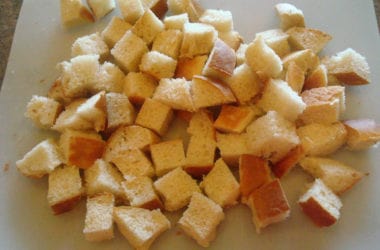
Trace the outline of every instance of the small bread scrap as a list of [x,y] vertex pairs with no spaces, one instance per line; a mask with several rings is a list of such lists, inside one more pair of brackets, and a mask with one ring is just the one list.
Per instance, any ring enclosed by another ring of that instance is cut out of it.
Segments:
[[44,128],[51,128],[54,124],[58,116],[63,109],[61,104],[57,101],[51,98],[46,97],[42,96],[33,95],[31,100],[28,103],[26,108],[25,117],[30,118],[37,127]]
[[111,50],[114,46],[122,37],[128,30],[132,28],[132,25],[126,22],[121,18],[116,16],[115,15],[102,32],[101,35],[104,41],[108,46]]
[[66,27],[70,28],[70,27],[86,23],[90,23],[95,21],[93,16],[91,12],[83,5],[81,0],[60,0],[61,21],[63,26]]
[[85,36],[77,38],[72,45],[71,50],[71,56],[74,57],[81,55],[85,55],[98,54],[101,60],[106,60],[109,55],[109,49],[107,45],[103,40],[99,33],[100,32],[98,32]]
[[289,42],[293,49],[297,50],[310,49],[317,55],[326,45],[332,38],[332,36],[320,30],[310,28],[300,27],[294,27],[287,30],[286,32],[289,36]]
[[141,105],[144,103],[145,99],[152,97],[157,85],[157,81],[151,76],[147,74],[140,72],[129,72],[125,78],[124,77],[124,82],[123,93],[128,96],[129,101],[134,104]]
[[120,152],[120,155],[117,155],[112,158],[112,161],[123,175],[125,179],[128,179],[134,177],[144,176],[153,177],[155,173],[152,162],[149,159],[140,149],[129,149]]
[[246,106],[238,106],[226,105],[222,105],[221,111],[218,116],[218,117],[214,123],[214,127],[218,130],[222,132],[229,133],[242,133],[250,122],[254,119],[254,112],[250,107]]
[[87,0],[87,2],[95,17],[95,18],[99,20],[110,12],[115,9],[116,5],[115,4],[115,0]]
[[361,150],[366,149],[376,144],[380,139],[380,125],[376,123],[373,119],[358,119],[356,120],[347,120],[343,122],[347,131],[347,145],[349,150]]
[[305,24],[303,12],[295,6],[291,4],[287,3],[280,3],[276,5],[275,6],[278,15],[280,19],[280,24],[281,28],[285,31],[292,27],[305,27]]

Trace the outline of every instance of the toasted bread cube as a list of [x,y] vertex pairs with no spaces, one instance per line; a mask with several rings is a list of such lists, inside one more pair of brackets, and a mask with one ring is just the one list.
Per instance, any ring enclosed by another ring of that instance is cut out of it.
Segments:
[[56,143],[52,139],[48,139],[41,142],[32,148],[29,152],[25,154],[21,160],[16,161],[16,166],[19,171],[24,175],[29,177],[40,178],[45,175],[50,173],[57,167],[63,163],[62,156]]
[[204,109],[202,109],[192,114],[187,131],[190,135],[194,136],[205,137],[215,139],[215,129],[213,125],[213,117],[212,113]]
[[305,80],[305,72],[298,66],[296,62],[292,61],[293,62],[290,62],[287,68],[286,74],[285,76],[285,80],[288,84],[296,93],[300,94],[303,89]]
[[200,76],[195,76],[192,81],[191,91],[193,96],[194,105],[196,109],[207,107],[214,106],[231,103],[235,102],[236,100],[232,92],[227,85],[222,82],[217,81],[206,77]]
[[214,43],[217,38],[217,32],[213,26],[205,24],[197,23],[185,23],[183,27],[183,39],[181,48],[180,53],[180,57],[187,57],[191,58],[198,55],[203,55],[207,54],[213,49]]
[[299,162],[301,167],[315,178],[320,178],[335,194],[340,195],[348,190],[353,186],[365,176],[365,174],[353,168],[333,159],[316,157],[306,157]]
[[151,145],[150,149],[152,158],[155,168],[156,176],[161,176],[167,173],[176,168],[181,167],[185,164],[185,155],[184,150],[183,143],[181,139],[175,139],[177,140],[165,141],[157,144]]
[[85,132],[70,130],[65,130],[61,135],[59,143],[61,149],[64,155],[65,160],[66,164],[76,166],[83,169],[86,169],[92,166],[95,161],[99,158],[101,158],[105,147],[105,143],[102,139],[101,136],[96,133],[92,132]]
[[153,43],[152,48],[153,51],[157,51],[170,57],[174,59],[178,58],[183,36],[182,32],[179,30],[172,29],[168,30],[165,30],[159,33],[156,37]]
[[216,135],[217,147],[219,150],[222,158],[227,165],[233,167],[237,167],[239,163],[239,157],[243,154],[248,154],[249,152],[247,143],[247,135],[246,133],[240,134],[225,134],[217,133]]
[[297,8],[293,5],[288,3],[280,3],[276,5],[275,6],[278,15],[280,19],[280,24],[281,28],[285,31],[292,27],[305,27],[304,15],[303,14],[302,10],[301,10]]
[[93,129],[98,132],[104,130],[106,125],[107,113],[106,100],[106,96],[104,91],[102,91],[88,99],[82,104],[77,108],[76,113],[79,116],[92,124]]
[[71,50],[71,56],[74,57],[81,55],[85,55],[98,54],[101,60],[105,60],[109,55],[109,49],[107,45],[103,40],[99,33],[100,32],[98,32],[85,36],[77,38],[72,45]]
[[125,21],[129,23],[134,24],[144,13],[144,8],[141,0],[117,0],[120,11]]
[[288,152],[289,153],[278,162],[272,166],[272,170],[274,174],[277,178],[280,178],[284,176],[288,173],[289,173],[291,169],[295,167],[298,162],[305,156],[304,151],[301,145],[298,145]]
[[65,166],[56,168],[49,174],[48,183],[48,191],[47,198],[49,205],[52,209],[54,214],[57,215],[69,211],[74,208],[76,204],[80,201],[83,191],[82,186],[82,182],[78,168],[74,166]]
[[51,98],[46,97],[42,96],[33,95],[31,100],[27,104],[25,116],[31,119],[36,126],[42,128],[51,128],[54,124],[59,114],[62,110],[62,107],[60,103]]
[[318,54],[332,38],[332,36],[320,30],[310,28],[300,27],[294,27],[289,29],[285,32],[289,35],[289,42],[291,45],[293,49],[297,50],[310,49],[316,54]]
[[254,112],[250,107],[238,106],[227,105],[223,105],[218,117],[214,123],[214,127],[219,130],[223,132],[230,133],[239,133],[243,132],[248,124],[253,120],[254,116]]
[[133,248],[138,249],[149,249],[152,244],[157,237],[165,231],[170,228],[170,222],[158,209],[151,211],[146,209],[122,206],[116,208],[115,206],[113,216],[118,228],[123,235],[128,241]]
[[123,181],[121,185],[126,196],[129,201],[131,206],[144,208],[149,210],[162,209],[163,206],[160,200],[153,187],[153,182],[149,177],[143,176],[135,177],[130,178],[125,181]]
[[237,63],[236,61],[236,66],[240,66],[242,64],[246,62],[245,54],[246,52],[247,47],[248,49],[248,44],[244,43],[241,43],[236,51],[236,57]]
[[232,14],[230,11],[222,10],[210,9],[206,9],[203,13],[201,17],[199,18],[199,22],[208,24],[214,26],[217,31],[220,32],[227,32],[233,30],[233,19]]
[[121,93],[123,89],[123,84],[125,76],[123,72],[119,67],[114,64],[109,62],[104,62],[100,67],[98,74],[98,78],[94,85],[92,86],[91,87],[90,91],[93,95],[101,91],[112,92]]
[[181,229],[188,235],[194,239],[197,243],[203,247],[208,247],[211,241],[213,241],[216,237],[216,231],[217,227],[221,222],[224,218],[223,210],[220,206],[210,199],[203,195],[199,193],[194,193],[191,199],[191,201],[187,209],[183,214],[178,223]]
[[202,56],[195,56],[192,58],[179,58],[178,61],[176,70],[175,75],[176,78],[180,78],[184,77],[187,80],[192,80],[193,76],[197,75],[201,75],[204,67],[209,56],[205,55],[200,55]]
[[230,30],[232,31],[224,32],[220,32],[218,35],[219,39],[226,43],[227,45],[235,51],[239,48],[243,41],[243,39],[241,35],[235,30]]
[[204,10],[201,5],[200,6],[199,0],[168,0],[168,6],[170,11],[174,14],[176,14],[187,13],[191,22],[197,22],[202,14],[203,14]]
[[136,120],[136,124],[150,129],[154,131],[158,134],[162,136],[166,133],[172,120],[174,116],[173,110],[168,106],[158,101],[151,99],[146,99],[137,116]]
[[246,154],[242,154],[239,160],[239,168],[240,186],[240,190],[242,197],[243,202],[247,202],[248,198],[252,192],[264,185],[270,183],[273,179],[271,175],[271,171],[270,169],[268,160],[252,155]]
[[126,22],[122,19],[120,17],[114,16],[107,26],[106,27],[102,32],[101,35],[104,41],[105,41],[109,48],[113,48],[114,46],[122,37],[128,30],[132,28],[132,25]]
[[59,114],[52,129],[55,130],[62,132],[66,129],[87,130],[93,129],[93,124],[82,117],[78,115],[77,111],[80,106],[87,101],[85,100],[87,99],[76,99],[76,100],[72,102],[68,105],[66,106],[64,111]]
[[128,73],[124,80],[124,87],[123,91],[128,97],[130,101],[134,104],[142,105],[144,103],[145,99],[152,97],[153,94],[156,88],[157,83],[155,79],[149,75],[141,72],[132,72]]
[[227,77],[231,76],[234,70],[236,62],[236,56],[234,50],[221,40],[217,39],[214,44],[214,46],[210,54],[202,72],[203,76],[218,78],[222,80]]
[[286,197],[279,180],[276,179],[268,183],[252,192],[249,198],[248,202],[253,214],[253,220],[255,224],[257,233],[260,233],[261,229],[271,224],[280,222],[286,219],[290,214],[290,207]]
[[100,19],[106,15],[114,9],[115,9],[115,1],[113,0],[87,0],[87,2],[94,15],[96,19]]
[[163,78],[169,78],[173,77],[176,69],[177,61],[174,59],[166,55],[156,51],[150,51],[143,56],[139,68],[142,72],[146,73],[154,77],[158,80],[162,79]]
[[183,14],[174,15],[170,16],[166,16],[163,21],[165,26],[165,29],[170,30],[168,29],[172,29],[181,30],[182,31],[184,24],[189,22],[189,18],[187,13],[183,13]]
[[300,139],[301,143],[306,155],[315,156],[319,156],[328,155],[336,151],[345,144],[347,136],[347,132],[344,125],[340,122],[336,122],[338,123],[330,124],[312,123],[298,128],[297,133]]
[[60,0],[61,21],[63,26],[66,27],[70,28],[70,27],[85,23],[94,22],[94,18],[89,10],[82,4],[81,0]]
[[273,29],[269,30],[257,33],[255,37],[260,36],[264,39],[264,42],[271,48],[272,48],[275,53],[281,58],[290,53],[290,48],[288,40],[289,36],[288,34],[284,32],[280,29]]
[[131,29],[135,34],[143,39],[147,45],[150,45],[158,34],[164,30],[164,25],[160,19],[149,9],[147,9],[141,17],[136,21],[135,25]]
[[266,44],[261,36],[258,36],[253,42],[249,44],[246,50],[245,57],[246,55],[246,62],[250,67],[253,71],[268,78],[278,76],[283,69],[282,63],[280,57]]
[[319,64],[319,60],[318,56],[309,49],[305,49],[307,50],[302,50],[293,52],[289,54],[282,58],[283,67],[287,69],[289,65],[291,62],[295,62],[301,69],[304,72],[315,69]]
[[312,71],[310,75],[306,78],[303,88],[305,90],[312,89],[310,88],[326,87],[328,84],[328,77],[326,65],[320,64],[317,68]]
[[138,71],[139,64],[143,55],[148,52],[148,48],[144,41],[136,35],[131,31],[127,31],[119,41],[115,45],[111,51],[111,53],[115,59],[119,67],[120,67],[125,71],[129,72],[133,72]]
[[186,206],[190,201],[192,194],[196,192],[202,193],[195,180],[189,175],[181,168],[177,168],[161,177],[154,182],[154,186],[157,191],[161,197],[164,203],[165,210],[170,211],[175,211],[180,209]]
[[112,161],[123,175],[125,179],[135,177],[144,176],[153,177],[155,173],[153,165],[146,155],[139,149],[129,149],[122,152],[124,153],[112,158]]
[[159,84],[155,91],[152,99],[156,100],[171,107],[173,109],[181,110],[194,111],[194,106],[192,98],[190,91],[191,87],[191,82],[187,81],[183,78],[179,78],[173,79],[166,78],[160,80]]
[[113,195],[109,193],[102,193],[95,196],[89,197],[87,199],[86,207],[85,226],[83,230],[86,240],[90,241],[95,242],[112,239],[114,237],[113,228],[113,212],[114,204],[115,200]]
[[142,3],[145,10],[148,9],[150,9],[158,18],[163,19],[165,15],[168,10],[168,5],[166,0],[142,0]]
[[253,155],[259,156],[270,160],[274,163],[278,162],[281,159],[294,147],[299,144],[300,144],[300,140],[297,135],[295,125],[287,120],[285,118],[275,111],[269,111],[267,114],[257,119],[250,124],[247,128],[248,140],[248,144],[249,148]]
[[347,131],[347,145],[349,150],[362,150],[370,147],[376,144],[380,139],[380,127],[374,120],[370,119],[358,119],[356,120],[347,120],[343,123]]
[[59,77],[53,82],[48,91],[47,96],[47,97],[55,100],[64,105],[66,105],[72,102],[72,98],[68,97],[64,94],[61,77]]
[[205,176],[200,184],[201,189],[203,189],[206,195],[216,203],[222,207],[232,206],[237,204],[237,200],[240,194],[239,184],[232,173],[229,168],[222,159],[218,159],[215,164],[211,171]]
[[133,106],[129,101],[128,97],[126,95],[117,93],[106,93],[107,125],[107,131],[108,133],[112,132],[121,126],[130,125],[134,124],[135,116],[135,110]]

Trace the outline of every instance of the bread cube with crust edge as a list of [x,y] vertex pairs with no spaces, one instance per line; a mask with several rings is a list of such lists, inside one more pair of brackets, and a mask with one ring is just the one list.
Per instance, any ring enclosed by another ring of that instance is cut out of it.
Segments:
[[248,124],[253,120],[254,116],[254,112],[250,107],[226,105],[223,105],[218,117],[214,123],[214,127],[220,131],[228,133],[242,133],[245,129]]

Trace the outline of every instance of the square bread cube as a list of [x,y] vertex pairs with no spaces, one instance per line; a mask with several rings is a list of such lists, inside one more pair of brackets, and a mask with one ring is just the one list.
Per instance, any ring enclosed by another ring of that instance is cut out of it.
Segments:
[[177,59],[179,55],[179,52],[182,42],[183,35],[181,30],[169,29],[171,30],[165,30],[161,32],[158,34],[153,42],[152,49],[153,51],[157,51],[170,57],[174,59]]
[[118,127],[128,125],[132,125],[134,122],[136,114],[135,115],[135,110],[133,106],[129,101],[128,96],[123,94],[115,93],[107,93],[106,96],[107,119],[107,133],[110,133],[117,129]]
[[142,0],[142,4],[143,4],[145,10],[148,9],[152,10],[152,11],[158,18],[162,20],[165,16],[168,10],[168,7],[167,0]]
[[167,173],[176,168],[181,167],[185,164],[185,155],[184,150],[183,143],[181,139],[175,139],[177,140],[166,141],[159,143],[151,145],[150,149],[152,158],[155,168],[156,176],[161,176]]
[[204,67],[209,56],[205,55],[201,55],[199,56],[195,56],[192,58],[186,58],[186,57],[178,59],[175,75],[176,78],[184,78],[189,81],[192,80],[193,76],[197,75],[201,75]]
[[245,129],[248,124],[250,124],[254,117],[254,112],[250,107],[246,106],[241,106],[223,105],[217,119],[214,123],[215,128],[222,132],[229,133],[242,133]]
[[94,22],[95,20],[91,13],[83,4],[81,0],[61,0],[60,2],[61,18],[61,22],[64,27],[70,28],[70,27],[85,23]]
[[36,126],[42,128],[51,128],[54,124],[59,114],[63,108],[61,104],[53,99],[48,97],[33,95],[31,100],[27,104],[25,115],[26,117],[31,119]]
[[106,110],[107,112],[106,102],[106,98],[105,91],[102,91],[95,95],[94,95],[88,99],[82,104],[78,107],[75,114],[84,119],[92,124],[92,128],[97,132],[102,131],[104,131],[106,124],[107,115]]
[[189,122],[189,125],[186,132],[192,136],[204,137],[208,138],[215,139],[215,129],[213,125],[214,120],[213,119],[213,114],[209,111],[205,109],[201,109],[198,111],[193,113]]
[[123,83],[125,76],[124,72],[117,66],[115,64],[108,62],[104,62],[100,67],[99,71],[97,76],[98,78],[94,85],[91,86],[90,90],[90,94],[94,95],[95,94],[102,91],[108,92],[112,92],[121,93],[123,89]]
[[150,51],[143,56],[141,60],[141,63],[139,67],[141,71],[150,75],[154,77],[158,80],[162,79],[163,78],[169,78],[173,77],[176,69],[177,61],[174,59],[168,56],[157,51]]
[[224,218],[223,210],[220,206],[210,199],[200,193],[194,193],[192,197],[189,205],[178,222],[181,229],[189,236],[194,239],[197,243],[203,247],[208,247],[211,241],[212,241],[216,238],[216,234],[217,226],[221,223]]
[[201,17],[199,18],[199,22],[211,25],[219,32],[227,32],[232,30],[233,28],[233,19],[232,14],[230,11],[222,10],[210,9],[206,9],[203,13]]
[[144,13],[144,8],[143,4],[141,0],[117,0],[120,11],[125,21],[129,23],[134,24]]
[[109,55],[109,49],[107,45],[103,40],[99,33],[100,32],[98,32],[85,36],[77,38],[72,45],[71,50],[71,56],[74,57],[81,55],[88,55],[95,54],[99,55],[100,59],[103,60],[107,59]]
[[145,99],[152,97],[157,85],[157,81],[151,76],[147,74],[140,72],[129,72],[125,78],[124,81],[124,86],[123,91],[128,97],[130,101],[134,104],[141,105],[144,103]]
[[65,108],[65,110],[60,113],[55,121],[55,124],[50,129],[55,130],[61,132],[68,129],[79,130],[92,130],[93,128],[93,124],[89,121],[88,121],[79,115],[78,115],[77,111],[80,106],[86,102],[86,99],[84,99],[80,98],[73,101],[68,104]]
[[305,27],[305,24],[303,12],[295,6],[291,4],[287,3],[280,3],[276,5],[275,6],[278,15],[280,19],[280,24],[281,28],[285,31],[292,27]]
[[114,157],[112,161],[123,175],[126,180],[127,178],[143,176],[153,177],[155,173],[153,165],[147,156],[139,149],[128,149],[118,156]]
[[238,134],[228,134],[216,133],[217,148],[219,149],[221,157],[227,165],[233,167],[237,167],[239,164],[239,157],[243,154],[249,154],[248,144],[247,139],[248,138],[246,133]]
[[305,49],[305,50],[294,51],[287,55],[282,58],[283,67],[286,69],[288,68],[290,63],[294,62],[300,67],[302,71],[307,73],[307,72],[316,68],[319,64],[319,58],[313,51],[309,49]]
[[198,192],[200,193],[201,191],[196,181],[181,168],[179,167],[166,174],[158,179],[154,183],[154,187],[158,193],[161,197],[164,203],[165,210],[172,212],[172,211],[176,211],[184,207],[189,203],[193,193]]
[[128,30],[132,28],[132,25],[126,22],[121,18],[116,16],[114,16],[103,31],[102,31],[101,35],[103,39],[111,50],[114,46],[122,37]]
[[163,23],[164,21],[165,29],[169,30],[170,29],[182,30],[180,31],[182,31],[184,24],[189,22],[189,18],[187,13],[181,13],[183,14],[179,14],[165,17]]
[[143,39],[147,45],[150,45],[158,34],[164,30],[164,25],[160,19],[149,9],[148,8],[140,18],[139,18],[131,29],[135,34]]
[[332,36],[320,30],[316,29],[301,27],[292,27],[285,32],[289,35],[289,42],[293,49],[297,50],[310,49],[317,55],[326,45],[332,38]]
[[257,33],[256,36],[261,36],[269,47],[272,48],[275,53],[281,58],[286,55],[290,53],[290,46],[288,41],[289,35],[280,29],[272,29],[270,30],[269,30]]
[[305,80],[304,87],[303,85],[303,90],[306,90],[314,88],[322,87],[326,87],[328,84],[328,74],[326,66],[323,64],[321,64],[316,68],[309,74]]
[[109,193],[103,193],[87,198],[86,207],[85,225],[83,231],[86,240],[90,241],[95,242],[112,239],[114,237],[113,228],[113,212],[114,204],[115,200],[113,195]]

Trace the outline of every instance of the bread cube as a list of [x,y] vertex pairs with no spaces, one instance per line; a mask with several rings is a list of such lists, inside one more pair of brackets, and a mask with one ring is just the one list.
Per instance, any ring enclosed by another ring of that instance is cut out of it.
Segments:
[[169,16],[166,16],[163,21],[165,26],[165,29],[170,30],[168,29],[172,29],[181,30],[182,31],[184,24],[189,22],[189,18],[187,13],[183,13],[181,14]]
[[138,249],[149,249],[151,245],[158,236],[170,228],[170,222],[158,209],[151,211],[146,209],[127,206],[121,206],[116,208],[115,206],[113,216],[119,230],[128,241],[133,248]]
[[236,57],[237,63],[236,61],[236,66],[240,66],[242,64],[246,62],[245,54],[246,52],[247,47],[248,49],[248,44],[244,43],[241,43],[236,51]]
[[126,22],[121,18],[116,16],[114,16],[103,31],[102,31],[101,35],[103,39],[108,46],[109,48],[113,48],[114,46],[122,37],[128,30],[132,28],[132,25]]
[[127,31],[119,41],[115,45],[111,51],[111,53],[115,59],[116,63],[125,71],[129,72],[133,72],[138,71],[140,62],[143,55],[148,52],[148,47],[142,39],[136,35],[131,31]]
[[204,11],[203,7],[200,5],[199,0],[168,0],[168,6],[170,11],[174,14],[176,14],[187,13],[191,22],[197,22]]
[[154,77],[158,80],[162,79],[163,78],[170,78],[174,76],[175,71],[177,63],[178,62],[174,59],[166,55],[156,51],[150,51],[143,56],[139,68],[142,72],[146,73]]
[[72,210],[75,206],[80,200],[83,192],[82,183],[78,167],[73,166],[63,166],[54,169],[49,175],[48,182],[48,191],[47,198],[49,205],[52,209],[54,214],[56,215]]
[[333,225],[340,217],[340,211],[342,204],[338,196],[335,195],[320,179],[316,179],[309,189],[299,198],[298,203],[302,209],[302,210],[313,222],[316,226],[321,227],[325,227]]
[[324,87],[326,87],[328,84],[328,77],[326,65],[320,64],[317,68],[312,71],[310,75],[306,78],[303,89],[306,90],[313,88]]
[[243,154],[248,154],[249,152],[248,148],[247,135],[246,133],[240,134],[228,134],[216,133],[216,141],[217,145],[216,145],[220,152],[220,154],[225,163],[229,166],[233,167],[237,167],[239,163],[239,157]]
[[71,50],[71,56],[74,57],[81,55],[88,55],[95,54],[99,55],[100,59],[103,60],[107,59],[109,55],[109,49],[107,45],[103,40],[99,33],[100,32],[98,32],[85,36],[77,38],[72,45]]
[[60,3],[61,22],[63,26],[69,28],[77,25],[92,22],[96,21],[94,19],[94,18],[89,10],[83,5],[81,0],[61,0]]
[[317,55],[326,45],[332,38],[332,36],[320,30],[310,28],[300,27],[292,27],[285,32],[289,35],[289,42],[293,49],[298,50],[311,49]]
[[166,14],[166,13],[168,10],[168,5],[166,0],[142,0],[142,3],[145,10],[148,9],[150,9],[158,18],[163,19]]
[[75,114],[84,119],[92,124],[92,128],[97,132],[105,130],[107,116],[106,97],[104,90],[86,100],[84,103],[79,106],[78,107]]
[[179,30],[172,29],[168,30],[165,30],[159,33],[156,37],[153,42],[152,49],[153,51],[157,51],[170,57],[174,59],[178,58],[183,36],[182,32]]
[[207,54],[213,49],[214,43],[217,38],[217,32],[213,26],[205,24],[197,23],[185,23],[183,27],[183,40],[180,52],[180,57],[187,57],[191,58],[198,55],[203,55]]
[[114,9],[115,9],[115,1],[113,0],[87,0],[87,2],[94,15],[96,19],[100,19],[106,15]]
[[153,165],[146,155],[139,149],[129,149],[124,151],[118,156],[112,157],[112,161],[123,175],[126,180],[133,177],[137,177],[144,176],[153,177],[155,173]]
[[123,91],[125,95],[127,95],[130,101],[134,104],[142,105],[144,103],[145,99],[152,97],[153,94],[156,88],[157,83],[155,79],[149,75],[141,72],[131,72],[129,73],[128,73],[124,80],[124,87]]
[[255,224],[257,233],[260,233],[261,229],[271,224],[280,222],[286,219],[290,214],[290,207],[286,197],[279,180],[276,179],[268,183],[252,192],[249,198],[248,202],[253,214],[253,220]]
[[264,39],[264,42],[271,48],[272,48],[275,53],[281,58],[286,55],[290,53],[290,48],[288,40],[289,36],[289,35],[280,29],[273,29],[269,30],[257,33],[255,37],[260,36]]
[[47,96],[47,97],[55,100],[61,103],[62,104],[66,105],[72,102],[72,98],[68,97],[64,94],[61,77],[59,77],[53,82],[48,91]]
[[319,60],[318,56],[309,49],[305,49],[307,50],[302,50],[293,52],[289,54],[282,58],[282,62],[285,69],[287,69],[289,65],[291,62],[295,62],[301,69],[304,72],[315,69],[319,64]]
[[229,133],[239,133],[243,132],[248,124],[253,120],[254,116],[254,112],[250,107],[226,105],[223,105],[217,119],[214,123],[215,128],[222,132]]
[[213,125],[213,117],[212,113],[205,109],[202,109],[192,114],[188,127],[186,132],[193,136],[204,137],[215,139],[215,129]]
[[117,0],[120,11],[125,21],[129,23],[134,24],[144,13],[144,8],[141,0]]
[[295,6],[291,4],[287,3],[280,3],[275,5],[276,10],[278,15],[280,19],[280,27],[285,31],[292,27],[305,27],[305,24],[303,12]]
[[135,25],[131,29],[135,34],[143,39],[147,45],[150,45],[158,34],[164,30],[164,25],[160,19],[149,9],[147,9],[141,17],[136,21]]
[[231,12],[226,10],[206,9],[203,13],[201,17],[199,18],[199,22],[211,25],[219,32],[227,32],[232,30],[233,28],[233,19],[232,14]]
[[235,205],[240,194],[239,184],[236,180],[229,168],[222,159],[218,159],[215,164],[211,171],[205,176],[200,184],[201,189],[203,189],[206,195],[216,203],[222,207],[226,207]]
[[177,64],[175,75],[176,78],[184,78],[187,80],[192,80],[193,76],[197,75],[201,75],[204,67],[209,56],[205,55],[200,55],[202,56],[195,56],[192,58],[179,58]]
[[33,95],[31,100],[27,104],[25,116],[31,119],[36,126],[42,128],[51,128],[54,124],[59,114],[62,110],[61,104],[53,99],[47,97],[41,96]]
[[107,93],[106,96],[107,130],[108,133],[110,133],[117,129],[118,127],[128,125],[132,125],[134,122],[136,114],[135,115],[135,110],[133,106],[129,101],[128,97],[126,95],[117,93]]
[[359,119],[355,120],[347,120],[343,122],[345,126],[347,133],[347,145],[349,150],[361,150],[366,149],[377,143],[380,139],[380,127],[374,120],[370,119]]
[[126,179],[128,180],[123,181],[121,185],[126,196],[129,201],[131,206],[144,208],[149,210],[162,209],[163,206],[153,187],[153,182],[149,177],[143,176],[135,177]]
[[296,165],[305,155],[304,151],[301,145],[298,145],[289,151],[287,155],[283,157],[280,161],[273,165],[272,166],[272,170],[274,174],[277,178],[281,178],[291,171],[290,170],[296,166]]
[[197,243],[203,247],[208,247],[211,241],[215,240],[217,227],[224,218],[223,210],[220,206],[210,199],[203,195],[199,193],[194,193],[191,199],[191,201],[187,209],[183,214],[178,223],[181,229],[188,235],[194,239]]
[[154,131],[161,136],[165,134],[174,116],[173,110],[168,106],[157,101],[152,99],[146,99],[137,116],[136,120],[136,124],[150,129]]
[[91,94],[95,94],[101,91],[112,92],[121,93],[123,90],[123,84],[125,76],[123,72],[119,67],[114,64],[109,62],[104,62],[100,67],[98,74],[98,78],[94,85],[92,86],[91,86],[90,90]]
[[293,61],[289,63],[289,64],[286,71],[285,80],[288,84],[296,93],[300,94],[304,87],[305,77],[305,72],[298,66],[296,62]]
[[114,237],[113,228],[113,212],[114,204],[115,200],[113,195],[109,193],[103,193],[87,198],[86,208],[85,225],[83,231],[86,240],[93,242],[95,242],[112,239]]
[[226,43],[227,45],[235,51],[238,49],[243,41],[243,39],[241,35],[235,30],[230,30],[232,31],[224,32],[219,32],[218,35],[219,39]]
[[253,155],[254,155],[269,159],[272,163],[276,163],[281,159],[294,147],[300,143],[300,140],[297,135],[295,125],[287,120],[285,118],[275,111],[269,111],[267,114],[255,120],[247,127],[248,141],[248,146]]
[[184,150],[183,143],[181,139],[175,139],[177,140],[165,141],[157,144],[151,145],[150,149],[152,158],[155,168],[156,176],[161,176],[167,173],[176,168],[181,167],[185,164],[185,155]]
[[57,167],[63,163],[63,158],[56,143],[52,139],[48,139],[41,142],[32,148],[29,152],[25,154],[21,160],[16,161],[16,166],[19,171],[24,175],[29,177],[40,178],[45,175],[50,173]]
[[154,186],[156,190],[161,197],[164,203],[165,210],[170,211],[175,211],[180,209],[188,205],[192,196],[196,192],[201,193],[201,191],[195,180],[189,175],[181,168],[175,168],[175,169],[161,177],[154,182]]
[[72,102],[67,106],[66,106],[64,111],[59,114],[52,129],[55,130],[62,132],[67,129],[82,130],[89,130],[93,129],[93,125],[92,122],[85,119],[79,115],[78,115],[77,111],[80,106],[86,102],[86,99],[76,99],[76,100]]

